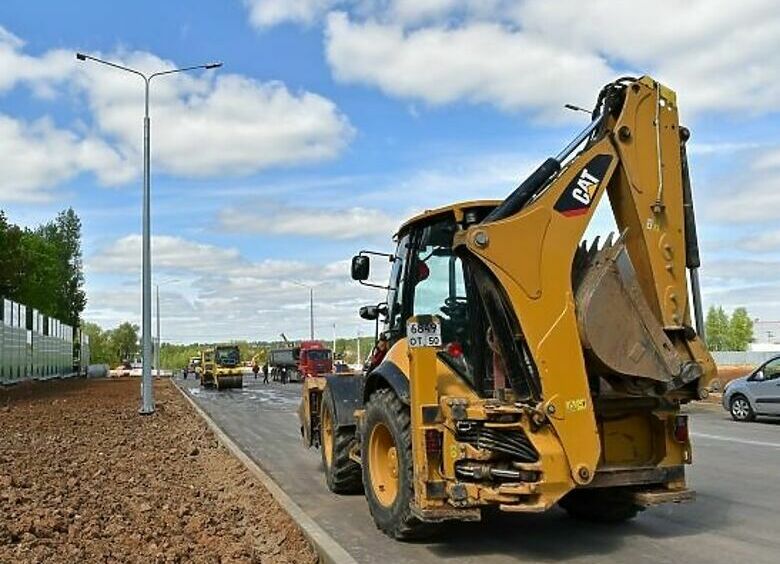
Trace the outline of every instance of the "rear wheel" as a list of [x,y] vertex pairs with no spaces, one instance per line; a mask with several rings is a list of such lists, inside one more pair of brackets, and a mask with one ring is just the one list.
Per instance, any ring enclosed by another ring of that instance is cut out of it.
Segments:
[[642,508],[634,503],[631,499],[628,492],[617,490],[598,488],[600,489],[573,490],[558,503],[571,517],[588,521],[604,523],[616,523],[626,521],[635,517]]
[[320,418],[320,446],[323,466],[325,471],[326,481],[330,490],[337,494],[359,493],[362,489],[361,473],[360,466],[349,457],[350,449],[354,441],[354,428],[340,428],[335,424],[336,418],[331,393],[324,392]]
[[413,461],[411,446],[410,417],[408,409],[390,389],[380,389],[373,394],[365,407],[365,426],[361,447],[363,481],[370,510],[378,528],[388,535],[398,540],[421,538],[433,532],[435,526],[422,522],[413,516],[411,507],[414,499]]
[[748,400],[744,395],[737,394],[732,397],[730,404],[730,413],[733,419],[740,422],[752,421],[755,417],[755,413],[752,408]]

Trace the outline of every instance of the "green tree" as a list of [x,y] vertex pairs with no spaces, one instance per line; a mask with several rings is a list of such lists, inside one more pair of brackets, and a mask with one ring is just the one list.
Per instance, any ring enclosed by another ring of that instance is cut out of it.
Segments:
[[709,349],[715,351],[727,350],[729,343],[729,318],[721,306],[716,307],[711,306],[708,311],[705,324],[706,338]]
[[86,305],[86,295],[83,288],[84,284],[83,266],[81,248],[81,221],[72,208],[60,212],[55,220],[57,235],[57,243],[60,265],[64,275],[61,282],[60,301],[61,318],[64,322],[74,326],[78,324],[81,315]]
[[33,230],[20,228],[8,222],[4,213],[0,209],[0,295],[26,305],[72,326],[77,326],[86,303],[86,297],[83,288],[84,280],[81,249],[81,222],[72,208],[63,211],[52,221]]
[[110,332],[103,330],[98,324],[87,322],[82,322],[82,331],[89,337],[91,362],[94,364],[108,364],[113,367],[118,361],[112,354],[111,345]]
[[0,209],[0,297],[4,297],[9,299],[13,299],[17,296],[21,286],[22,274],[19,258],[21,254],[20,248],[22,235],[22,230],[15,225],[8,223],[7,219],[4,212]]
[[139,341],[139,327],[128,322],[124,322],[115,329],[110,332],[110,343],[111,351],[115,358],[119,361],[131,360],[138,355],[139,349],[138,343]]
[[749,344],[753,339],[753,322],[749,316],[745,307],[739,307],[734,310],[729,322],[727,343],[729,350],[742,351],[747,350]]
[[57,296],[60,292],[55,288],[60,279],[55,247],[53,243],[29,230],[24,230],[21,235],[17,263],[23,278],[20,285],[12,299],[42,312],[52,317],[58,318]]

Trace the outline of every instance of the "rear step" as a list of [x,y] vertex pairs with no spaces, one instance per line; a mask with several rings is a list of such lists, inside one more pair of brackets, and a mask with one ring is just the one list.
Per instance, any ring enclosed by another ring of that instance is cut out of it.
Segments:
[[635,492],[632,494],[633,502],[639,506],[645,508],[668,503],[680,503],[691,502],[695,500],[696,495],[694,490],[686,489],[678,489],[674,490],[664,489]]

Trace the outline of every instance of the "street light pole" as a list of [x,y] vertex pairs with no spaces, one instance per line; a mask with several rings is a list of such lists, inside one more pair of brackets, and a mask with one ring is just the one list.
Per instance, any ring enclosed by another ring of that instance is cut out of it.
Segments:
[[160,318],[160,304],[159,283],[156,286],[156,326],[157,324],[156,330],[157,336],[156,336],[155,359],[155,365],[156,373],[159,378],[160,374],[160,353],[161,341]]
[[314,314],[313,287],[310,287],[310,339],[314,341]]
[[314,338],[314,306],[313,293],[314,285],[305,283],[295,280],[291,280],[290,282],[295,285],[309,289],[310,295],[310,338],[313,342]]
[[143,415],[153,414],[155,410],[151,365],[152,361],[151,310],[151,258],[150,179],[150,137],[149,92],[151,80],[156,77],[176,73],[199,69],[209,70],[221,67],[223,63],[212,63],[157,72],[147,75],[138,70],[82,53],[76,53],[76,58],[80,61],[92,61],[134,74],[143,78],[145,89],[143,172],[142,261],[142,352],[143,356],[141,394],[142,398],[139,413]]

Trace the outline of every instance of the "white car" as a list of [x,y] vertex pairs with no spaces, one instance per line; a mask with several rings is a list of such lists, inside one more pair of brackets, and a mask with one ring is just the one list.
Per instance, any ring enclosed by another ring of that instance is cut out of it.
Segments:
[[780,355],[767,361],[748,375],[728,382],[724,389],[722,401],[723,406],[736,421],[752,421],[758,416],[780,416]]

